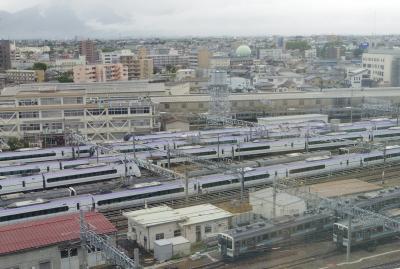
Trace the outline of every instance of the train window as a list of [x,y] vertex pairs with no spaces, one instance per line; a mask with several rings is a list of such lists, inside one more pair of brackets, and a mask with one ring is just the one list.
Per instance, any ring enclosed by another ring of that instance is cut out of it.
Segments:
[[276,172],[275,170],[275,176],[279,175],[278,174],[277,170]]
[[381,155],[377,156],[364,158],[364,162],[373,161],[383,159],[383,156]]
[[294,147],[294,143],[292,141],[291,145],[292,149]]
[[221,153],[224,154],[224,149],[223,150],[222,148]]
[[227,249],[232,249],[232,239],[231,238],[227,238],[226,242],[227,240]]
[[64,156],[64,151],[61,151],[61,155]]
[[50,167],[48,165],[47,167],[47,172],[51,171],[50,170]]
[[48,178],[47,181],[49,183],[61,181],[78,179],[81,178],[91,177],[105,175],[116,174],[118,171],[116,169],[113,169],[109,170],[95,172],[85,173],[73,175],[63,176],[62,177]]
[[0,184],[0,189],[1,191],[2,187]]
[[349,160],[347,160],[346,163],[347,167],[349,164]]
[[22,181],[22,187],[25,187],[26,185],[25,181]]
[[19,156],[12,156],[0,157],[0,161],[18,160],[21,159],[30,159],[34,158],[47,157],[56,156],[56,153],[54,152],[48,152],[50,153],[45,153],[31,154]]
[[77,203],[76,205],[76,209],[79,210],[80,210],[80,203]]
[[243,151],[250,151],[257,150],[270,149],[270,146],[260,146],[256,147],[249,147],[237,149],[235,149],[236,152]]
[[312,166],[308,167],[300,168],[290,170],[290,174],[293,174],[305,172],[316,170],[325,169],[325,165],[315,165],[317,166]]
[[22,213],[11,215],[0,217],[0,222],[12,221],[13,220],[23,219],[35,216],[49,215],[50,214],[56,213],[65,212],[69,210],[69,207],[67,206],[63,206],[56,208],[46,209],[35,211],[30,212]]

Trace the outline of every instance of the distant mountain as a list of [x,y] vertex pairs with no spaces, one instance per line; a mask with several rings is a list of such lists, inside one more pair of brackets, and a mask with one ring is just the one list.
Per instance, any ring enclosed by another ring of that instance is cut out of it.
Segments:
[[0,11],[0,38],[7,39],[19,39],[42,38],[70,38],[76,36],[83,36],[87,37],[104,35],[99,31],[95,31],[85,24],[85,22],[75,14],[74,10],[65,5],[53,5],[48,7],[42,7],[38,6],[21,10],[15,13],[11,13],[4,11]]

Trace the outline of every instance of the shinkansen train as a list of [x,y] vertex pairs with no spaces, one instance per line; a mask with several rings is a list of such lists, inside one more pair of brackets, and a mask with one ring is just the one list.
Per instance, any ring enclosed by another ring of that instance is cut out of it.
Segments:
[[50,172],[32,176],[11,178],[2,180],[0,182],[0,195],[49,189],[54,188],[85,184],[129,176],[133,176],[140,177],[140,171],[136,164],[129,162],[131,163],[113,164],[99,164],[81,165],[71,169],[67,169],[55,172]]
[[17,165],[5,165],[0,167],[0,177],[7,177],[26,176],[31,175],[58,170],[68,169],[76,167],[81,165],[85,165],[89,164],[89,159],[79,159],[75,160],[57,161],[39,162]]
[[260,251],[267,250],[284,243],[306,238],[308,236],[331,230],[332,224],[334,221],[334,217],[324,214],[312,214],[296,217],[286,216],[267,222],[265,221],[229,230],[218,234],[218,247],[220,255],[225,258],[231,259],[235,259],[241,256]]
[[89,157],[93,155],[95,151],[92,147],[88,146],[82,146],[78,147],[63,147],[44,149],[36,148],[32,148],[20,149],[15,151],[7,152],[0,152],[0,164],[21,163],[35,162],[48,161],[60,160],[65,159],[73,159],[83,157]]
[[[48,202],[39,206],[38,210],[47,210],[36,212],[35,205],[18,208],[11,211],[6,209],[0,211],[0,223],[7,223],[9,219],[16,220],[20,220],[38,217],[44,214],[50,214],[58,212],[60,204],[65,204],[62,210],[69,211],[75,211],[79,202],[79,207],[84,207],[92,210],[124,205],[142,205],[146,202],[165,201],[173,199],[181,198],[185,196],[185,190],[181,181],[171,181],[162,183],[152,186],[146,186],[113,193],[88,196],[79,196]],[[384,160],[384,155],[383,151],[374,151],[369,153],[351,154],[334,156],[316,157],[302,161],[285,164],[254,168],[245,169],[244,178],[244,186],[261,185],[259,184],[271,185],[275,178],[299,177],[324,174],[342,170],[382,163]],[[241,184],[237,174],[215,174],[213,175],[199,177],[189,182],[188,191],[188,195],[217,191],[221,189],[237,188]],[[396,146],[386,147],[386,162],[397,161],[400,159],[400,147]],[[69,185],[68,179],[58,182],[49,182],[60,186]],[[21,184],[12,191],[22,191]],[[100,168],[93,168],[92,172],[98,172]],[[79,182],[84,183],[87,179],[80,179]],[[75,173],[79,176],[80,173]]]

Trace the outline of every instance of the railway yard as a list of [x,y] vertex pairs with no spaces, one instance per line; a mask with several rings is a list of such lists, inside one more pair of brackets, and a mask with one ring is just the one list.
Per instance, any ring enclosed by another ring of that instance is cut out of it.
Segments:
[[[67,146],[42,149],[34,148],[0,152],[0,227],[79,212],[95,211],[104,215],[115,227],[117,249],[133,259],[139,259],[134,254],[134,248],[139,248],[141,267],[156,268],[393,268],[400,265],[399,253],[400,236],[400,128],[396,119],[381,118],[345,124],[332,124],[313,121],[306,123],[249,127],[231,127],[185,132],[162,132],[145,135],[127,135],[123,141],[91,142],[78,134],[72,133]],[[169,258],[162,258],[167,244],[181,247],[189,245],[185,251],[170,254]],[[209,212],[194,209],[207,207]],[[142,224],[148,235],[141,232]],[[266,190],[271,192],[272,196],[266,196]]]

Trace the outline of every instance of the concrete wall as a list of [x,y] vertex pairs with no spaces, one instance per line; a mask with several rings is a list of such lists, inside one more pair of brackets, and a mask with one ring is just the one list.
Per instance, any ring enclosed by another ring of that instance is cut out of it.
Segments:
[[[146,249],[149,250],[153,250],[154,246],[153,242],[156,240],[156,234],[163,233],[164,233],[164,239],[166,239],[174,237],[174,232],[175,230],[179,230],[180,228],[176,222],[171,222],[173,223],[170,223],[154,226],[148,228],[141,226],[134,226],[137,225],[133,223],[129,223],[129,231],[133,228],[135,229],[137,243],[142,246]],[[145,243],[146,240],[146,245]]]
[[[220,220],[201,223],[199,223],[185,226],[183,230],[184,231],[183,236],[188,239],[191,243],[193,243],[200,242],[196,240],[196,226],[199,226],[201,235],[200,236],[200,241],[204,240],[208,237],[216,233],[222,232],[228,230],[229,228],[229,218],[227,218]],[[207,226],[211,226],[211,232],[207,233],[206,234],[205,229]]]

